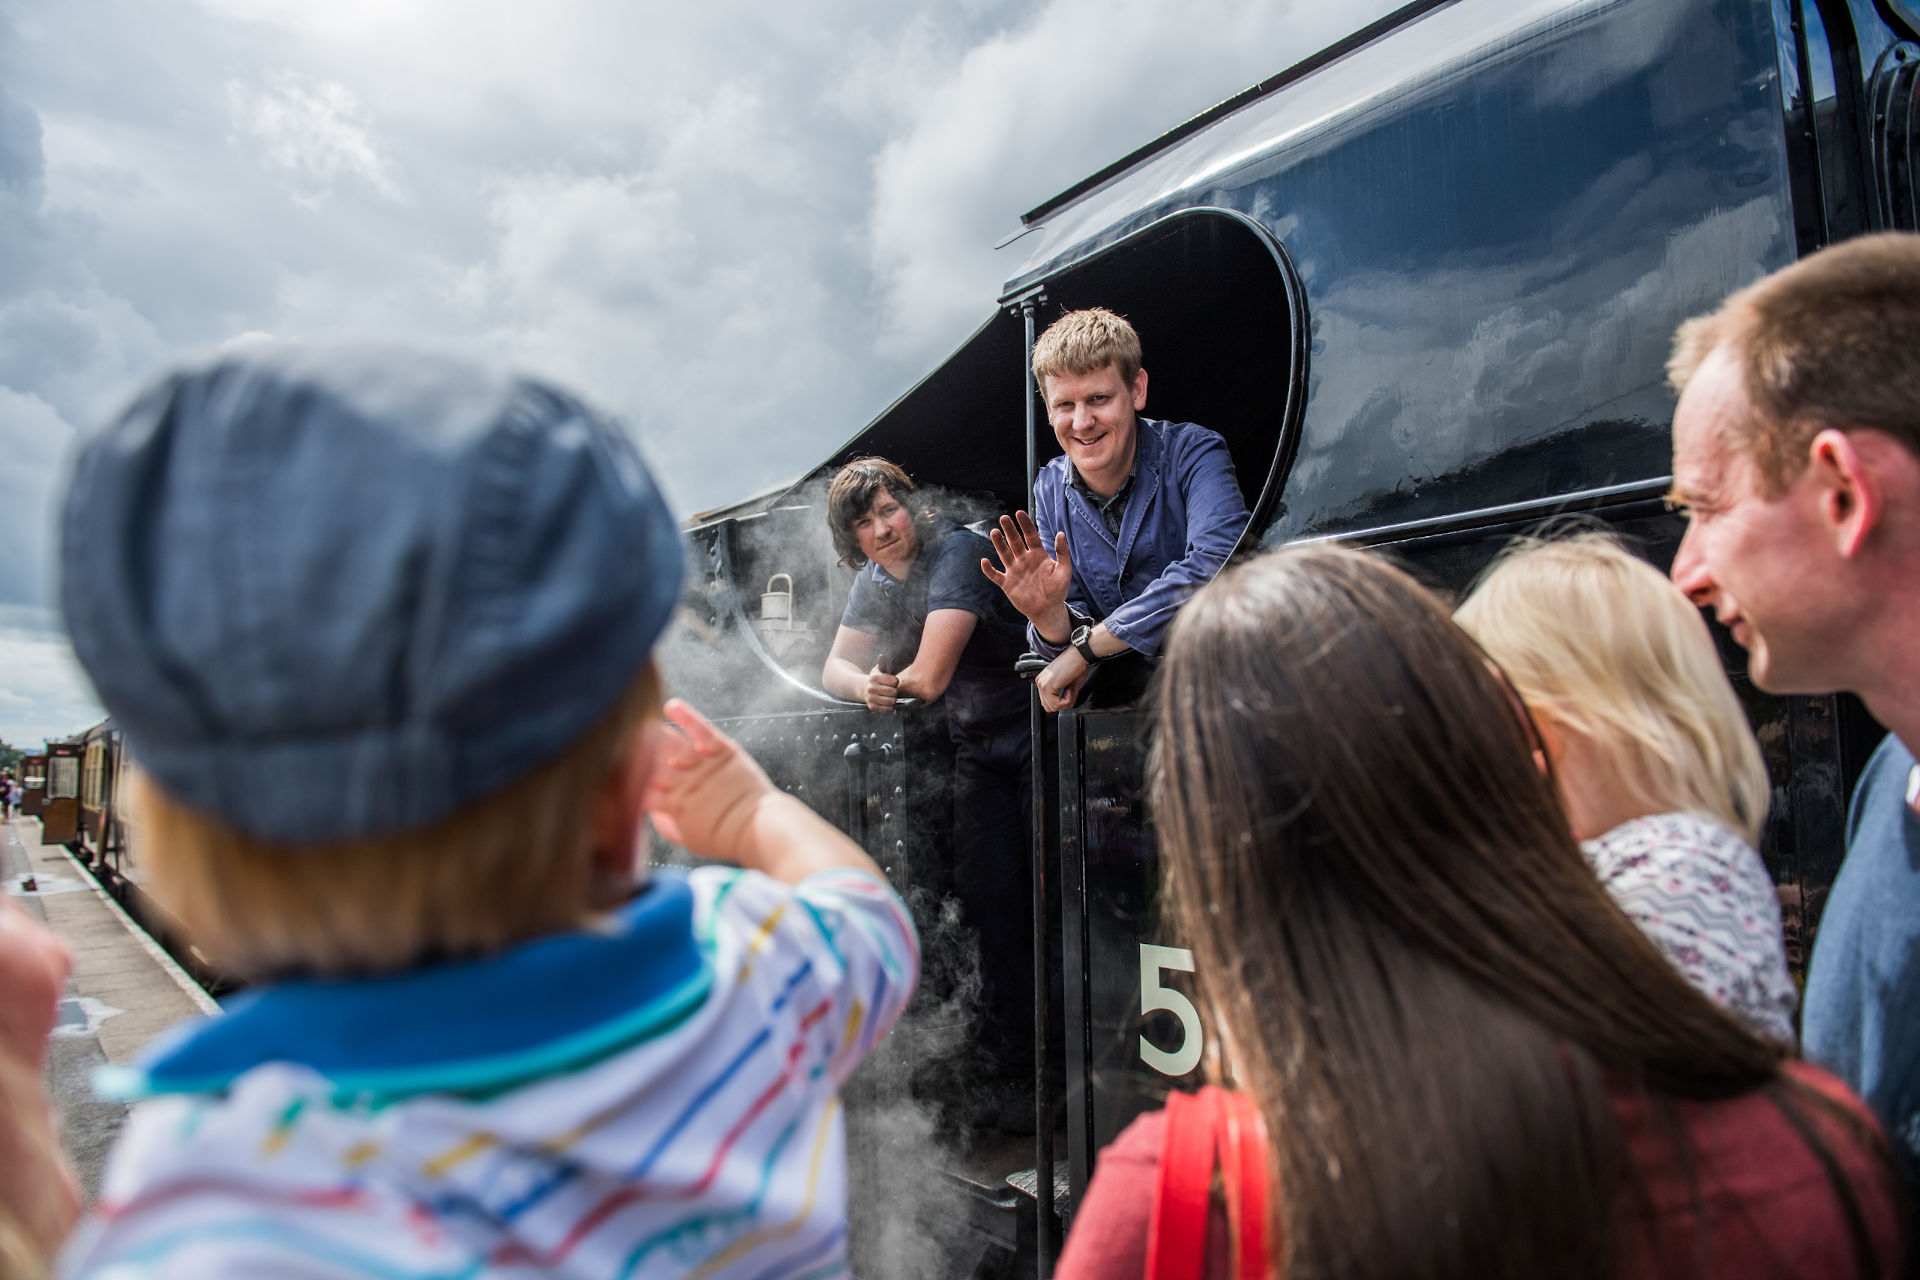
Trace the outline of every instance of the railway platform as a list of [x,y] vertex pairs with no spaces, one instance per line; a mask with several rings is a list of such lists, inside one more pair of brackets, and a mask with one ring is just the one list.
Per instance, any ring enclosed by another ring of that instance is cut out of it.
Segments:
[[104,891],[62,845],[42,846],[39,821],[18,816],[0,827],[0,883],[27,912],[43,920],[71,952],[73,967],[48,1054],[48,1083],[62,1117],[62,1139],[77,1168],[89,1205],[95,1196],[104,1158],[126,1115],[125,1106],[96,1099],[89,1080],[96,1066],[125,1064],[156,1035],[180,1021],[217,1010],[216,1004]]

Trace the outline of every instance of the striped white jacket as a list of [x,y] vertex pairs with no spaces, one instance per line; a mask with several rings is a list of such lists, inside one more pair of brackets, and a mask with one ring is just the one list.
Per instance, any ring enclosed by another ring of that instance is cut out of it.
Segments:
[[844,1135],[835,1091],[899,1016],[917,981],[918,942],[902,904],[884,883],[857,871],[824,872],[792,888],[755,873],[716,867],[660,876],[604,930],[541,939],[496,957],[377,980],[292,983],[251,994],[157,1048],[135,1070],[104,1074],[105,1090],[141,1101],[110,1162],[98,1212],[64,1255],[63,1274],[94,1277],[379,1277],[383,1280],[463,1280],[468,1277],[834,1277],[846,1274]]

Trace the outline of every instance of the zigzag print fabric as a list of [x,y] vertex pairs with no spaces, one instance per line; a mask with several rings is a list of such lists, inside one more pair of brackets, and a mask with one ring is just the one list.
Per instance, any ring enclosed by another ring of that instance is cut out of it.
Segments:
[[1613,899],[1694,987],[1768,1039],[1792,1045],[1798,994],[1787,968],[1778,895],[1759,853],[1740,836],[1714,820],[1695,813],[1667,813],[1630,820],[1581,846],[1590,864]]
[[[822,872],[793,887],[735,868],[704,867],[690,873],[673,923],[702,961],[698,998],[648,1022],[611,1049],[586,1043],[610,1024],[598,1019],[543,1045],[525,1080],[503,1088],[381,1092],[341,1070],[276,1059],[247,1067],[215,1090],[156,1095],[136,1108],[112,1160],[95,1219],[69,1247],[63,1274],[108,1280],[239,1280],[271,1276],[321,1280],[842,1280],[847,1275],[845,1134],[837,1091],[901,1013],[917,982],[919,945],[905,907],[884,881],[851,868]],[[594,933],[526,942],[503,960],[474,962],[496,980],[452,993],[439,1017],[451,1033],[470,1021],[507,1019],[515,1003],[568,1001],[570,989],[610,982]],[[570,958],[564,981],[525,985],[521,959],[560,946]],[[607,925],[615,945],[638,932],[643,905]],[[354,1001],[376,1000],[382,979],[338,983]],[[467,1061],[435,1064],[449,1080]]]

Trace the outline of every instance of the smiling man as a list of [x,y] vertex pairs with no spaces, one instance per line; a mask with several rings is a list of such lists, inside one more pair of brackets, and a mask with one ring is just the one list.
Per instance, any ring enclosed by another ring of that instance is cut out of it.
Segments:
[[983,559],[980,567],[1028,620],[1030,642],[1053,660],[1037,680],[1043,706],[1051,712],[1072,704],[1094,663],[1130,650],[1152,658],[1181,603],[1220,570],[1250,518],[1223,438],[1205,427],[1141,417],[1149,387],[1138,335],[1125,319],[1102,308],[1067,313],[1048,328],[1034,347],[1033,366],[1062,455],[1044,466],[1035,483],[1032,512],[1004,518],[990,536],[1006,571]]
[[1731,296],[1718,311],[1682,326],[1669,372],[1680,395],[1674,422],[1674,497],[1691,517],[1671,575],[1699,606],[1709,608],[1748,652],[1753,682],[1777,694],[1855,693],[1890,733],[1865,769],[1848,818],[1848,853],[1828,899],[1809,966],[1801,1032],[1806,1056],[1840,1076],[1873,1105],[1910,1177],[1920,1171],[1920,787],[1912,748],[1920,743],[1920,236],[1887,234],[1856,239],[1820,252]]

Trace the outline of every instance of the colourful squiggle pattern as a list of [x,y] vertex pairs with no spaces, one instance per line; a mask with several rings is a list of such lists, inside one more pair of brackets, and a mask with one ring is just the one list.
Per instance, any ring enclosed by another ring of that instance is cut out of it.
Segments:
[[657,1188],[644,1184],[626,1186],[601,1200],[576,1224],[553,1250],[537,1255],[516,1244],[501,1250],[501,1260],[524,1261],[549,1269],[567,1258],[585,1237],[625,1206],[650,1200],[693,1200],[709,1191],[724,1162],[744,1133],[789,1086],[805,1048],[807,1032],[830,1010],[830,1002],[824,1000],[803,1018],[799,1037],[788,1050],[784,1072],[768,1085],[724,1136],[702,1175],[692,1183],[676,1189]]
[[840,1104],[837,1098],[830,1101],[820,1121],[809,1163],[804,1199],[800,1210],[785,1222],[749,1233],[687,1276],[687,1280],[707,1280],[735,1260],[753,1251],[791,1236],[800,1231],[812,1215],[814,1203],[818,1192],[820,1167]]
[[[797,897],[753,875],[709,880],[709,922],[735,982],[716,986],[713,1021],[687,1029],[702,1049],[668,1060],[672,1071],[713,1071],[665,1117],[621,1103],[556,1118],[550,1137],[529,1138],[526,1122],[486,1121],[497,1105],[511,1115],[512,1094],[474,1107],[475,1131],[403,1161],[408,1144],[388,1130],[300,1138],[305,1125],[361,1123],[308,1090],[249,1090],[260,1116],[252,1158],[274,1161],[277,1186],[247,1180],[229,1144],[220,1165],[231,1177],[195,1176],[184,1157],[171,1177],[115,1179],[133,1192],[102,1211],[107,1248],[77,1262],[72,1274],[168,1274],[166,1264],[198,1268],[223,1255],[264,1260],[282,1252],[341,1274],[385,1280],[454,1280],[567,1266],[570,1274],[822,1279],[845,1272],[844,1189],[825,1173],[839,1133],[839,1105],[829,1091],[888,1028],[912,990],[918,948],[905,912],[884,886],[855,872],[814,878]],[[619,1173],[561,1158],[595,1133],[598,1150],[618,1149],[624,1126],[644,1125],[639,1159]],[[231,1142],[246,1126],[229,1117],[191,1129],[170,1121],[175,1151]],[[537,1243],[505,1228],[539,1210]],[[466,1257],[476,1230],[500,1231],[499,1243]],[[796,902],[815,927],[778,927]],[[670,1151],[680,1172],[669,1183],[653,1181]],[[643,1076],[622,1098],[657,1096]],[[495,1186],[515,1189],[507,1203],[489,1205]],[[236,1104],[230,1097],[205,1104],[210,1117]],[[394,1192],[418,1184],[428,1193],[409,1200]],[[630,1056],[622,1054],[590,1069],[612,1071]],[[795,1149],[799,1134],[811,1132],[804,1160]],[[288,1188],[308,1172],[322,1185]],[[761,967],[785,970],[777,983]]]

